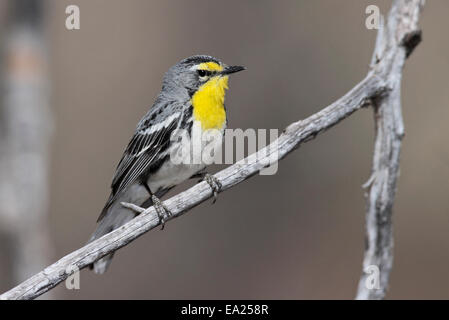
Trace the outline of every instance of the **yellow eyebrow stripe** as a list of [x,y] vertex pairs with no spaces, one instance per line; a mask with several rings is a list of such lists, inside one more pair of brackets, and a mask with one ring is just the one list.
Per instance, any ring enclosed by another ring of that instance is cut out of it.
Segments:
[[223,69],[224,68],[220,65],[214,62],[206,62],[198,65],[198,69],[200,70],[217,71],[222,71]]

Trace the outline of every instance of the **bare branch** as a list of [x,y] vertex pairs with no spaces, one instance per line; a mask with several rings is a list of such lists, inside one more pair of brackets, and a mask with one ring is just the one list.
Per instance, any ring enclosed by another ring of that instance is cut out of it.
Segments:
[[[215,176],[221,182],[223,191],[247,179],[256,174],[262,169],[277,161],[299,146],[301,142],[310,140],[320,133],[331,127],[363,106],[372,98],[384,89],[378,77],[374,75],[370,75],[361,82],[348,93],[333,104],[304,120],[291,124],[278,139],[266,147],[231,166],[219,172]],[[124,246],[143,234],[159,225],[159,220],[155,208],[151,207],[128,223],[110,233],[66,256],[18,286],[0,296],[0,299],[32,299],[46,292],[69,276],[66,270],[80,269],[84,268],[98,259]],[[189,189],[165,201],[165,205],[173,214],[168,220],[179,216],[212,196],[212,192],[207,182],[202,182]]]
[[[409,9],[419,5],[420,1],[411,1],[401,0],[394,3],[390,15],[387,29],[390,35],[400,36],[396,42],[388,41],[385,49],[379,52],[379,62],[373,64],[373,68],[364,79],[345,95],[334,103],[306,119],[289,125],[278,139],[266,147],[231,166],[219,172],[214,176],[222,183],[222,192],[255,175],[262,169],[283,158],[292,151],[299,147],[301,143],[311,140],[317,135],[327,130],[370,102],[375,104],[377,117],[388,119],[378,122],[378,126],[373,173],[388,172],[388,188],[386,193],[381,183],[377,189],[372,186],[384,181],[376,175],[373,181],[370,191],[374,199],[385,200],[390,213],[393,202],[397,174],[398,158],[391,165],[390,161],[391,155],[384,159],[387,148],[383,145],[393,141],[395,146],[387,146],[399,152],[397,143],[402,135],[402,126],[395,125],[393,133],[384,133],[390,130],[391,121],[400,119],[400,106],[391,107],[392,102],[398,102],[400,74],[406,54],[406,44],[402,42],[410,25],[414,26],[411,31],[415,30],[417,15],[409,15],[414,10],[399,10],[404,6]],[[69,254],[21,284],[0,296],[0,299],[32,299],[46,292],[68,277],[71,270],[84,268],[98,259],[124,246],[143,234],[159,225],[159,220],[153,206],[128,223],[97,240]],[[179,216],[211,197],[212,192],[207,182],[202,182],[164,202],[173,215],[168,220]],[[375,233],[386,233],[391,235],[390,229],[376,223],[374,227]],[[373,201],[374,206],[368,208],[368,219],[377,214],[377,201]],[[391,74],[399,77],[391,81],[388,77]],[[389,247],[381,245],[378,249],[383,250]],[[377,168],[388,168],[387,172]],[[396,22],[390,27],[391,19]],[[409,23],[404,22],[408,19],[413,21]],[[392,135],[394,139],[386,139]],[[385,256],[391,256],[388,251]],[[396,15],[405,15],[397,18]],[[399,66],[394,65],[399,62]]]
[[[364,272],[359,282],[357,299],[384,299],[389,281],[389,277],[393,262],[393,235],[392,212],[396,189],[397,179],[399,175],[399,160],[401,145],[401,140],[404,134],[400,96],[400,91],[402,71],[405,60],[420,41],[422,33],[418,29],[418,20],[424,1],[420,0],[396,0],[393,4],[388,17],[386,26],[382,25],[379,31],[373,56],[377,56],[372,62],[373,72],[383,78],[389,90],[388,94],[378,96],[373,100],[376,126],[376,136],[371,177],[366,185],[367,191],[366,236],[366,250],[363,264]],[[371,281],[377,282],[368,273],[373,266],[379,269],[379,281],[377,289]]]

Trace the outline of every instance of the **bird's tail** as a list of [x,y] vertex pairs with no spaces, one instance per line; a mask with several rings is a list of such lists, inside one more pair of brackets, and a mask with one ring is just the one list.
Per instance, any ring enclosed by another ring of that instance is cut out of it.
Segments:
[[[123,225],[135,217],[135,213],[129,209],[125,208],[118,202],[113,204],[108,208],[104,209],[108,211],[105,212],[102,218],[99,222],[96,229],[89,240],[91,242],[116,229]],[[94,272],[98,274],[102,274],[106,271],[112,260],[114,253],[105,256],[90,265],[90,268],[94,270]]]
[[[141,205],[142,207],[147,208],[153,205],[151,198],[147,198],[148,196],[146,189],[142,186],[132,189],[129,193],[135,193],[133,198],[127,193],[120,197],[109,206],[107,205],[103,210],[100,216],[97,227],[89,240],[91,242],[116,229],[125,224],[136,216],[135,212],[122,206],[121,201],[133,203],[137,205]],[[102,274],[106,271],[112,260],[114,252],[99,259],[90,266],[97,274]],[[163,189],[156,192],[156,197],[161,197],[172,188],[166,188],[168,189]]]

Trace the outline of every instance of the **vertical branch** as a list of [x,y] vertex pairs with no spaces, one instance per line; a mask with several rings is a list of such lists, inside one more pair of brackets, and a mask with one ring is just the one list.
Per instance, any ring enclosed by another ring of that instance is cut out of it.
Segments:
[[404,133],[400,98],[402,70],[406,59],[421,39],[421,34],[417,27],[419,14],[424,2],[420,0],[395,0],[392,6],[386,26],[382,22],[378,35],[371,65],[372,72],[384,79],[388,91],[372,101],[375,116],[376,134],[371,177],[365,186],[367,190],[366,235],[366,249],[363,263],[364,271],[359,282],[357,299],[383,299],[387,291],[390,273],[393,263],[393,235],[392,212],[399,173],[399,163],[401,143]]
[[7,240],[12,281],[21,282],[48,263],[50,249],[47,226],[48,196],[48,172],[49,144],[52,121],[49,105],[49,96],[46,69],[46,55],[42,25],[42,0],[14,0],[8,2],[9,18],[4,36],[2,59],[2,93],[0,127],[0,231]]
[[[387,97],[374,102],[376,129],[376,137],[371,178],[369,182],[367,193],[366,234],[366,250],[363,264],[365,272],[360,279],[357,299],[383,299],[385,296],[393,263],[393,236],[392,211],[396,189],[397,179],[399,172],[399,160],[402,135],[402,120],[400,116],[400,95],[399,82]],[[377,267],[379,271],[378,287],[374,287],[377,279],[370,278],[371,266]]]

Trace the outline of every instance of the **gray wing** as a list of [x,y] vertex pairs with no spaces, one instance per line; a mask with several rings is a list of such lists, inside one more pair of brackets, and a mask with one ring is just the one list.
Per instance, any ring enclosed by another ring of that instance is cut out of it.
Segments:
[[179,109],[169,114],[164,115],[162,108],[154,108],[140,121],[136,131],[128,145],[118,165],[111,185],[112,191],[110,196],[98,219],[98,222],[103,218],[111,204],[116,200],[120,193],[139,179],[160,157],[161,153],[167,149],[170,143],[170,138],[173,131],[177,128],[179,123],[182,119],[182,113]]

